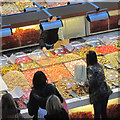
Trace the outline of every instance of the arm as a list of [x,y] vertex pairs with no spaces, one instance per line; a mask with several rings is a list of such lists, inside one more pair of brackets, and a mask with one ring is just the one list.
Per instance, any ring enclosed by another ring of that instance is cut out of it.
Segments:
[[30,116],[35,115],[38,113],[39,106],[37,101],[34,96],[34,93],[32,92],[31,91],[29,101],[27,105],[29,115],[32,115]]
[[63,102],[63,98],[56,87],[52,85],[53,90],[55,95],[58,96],[62,104]]

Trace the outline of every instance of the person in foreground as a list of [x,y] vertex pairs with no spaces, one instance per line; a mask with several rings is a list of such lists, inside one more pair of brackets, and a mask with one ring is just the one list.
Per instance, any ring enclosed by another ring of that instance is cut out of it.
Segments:
[[106,120],[107,118],[107,112],[106,114],[107,109],[107,105],[109,97],[112,93],[112,91],[108,85],[107,85],[106,81],[103,67],[99,64],[97,60],[97,56],[95,52],[96,51],[88,51],[87,55],[86,53],[87,70],[87,77],[88,81],[89,93],[90,103],[93,104],[94,110],[94,118],[95,120],[99,120],[100,119],[100,115],[103,120]]
[[63,102],[63,98],[59,92],[54,85],[47,83],[47,79],[45,75],[42,71],[38,71],[34,74],[33,81],[33,86],[32,91],[31,91],[29,100],[27,105],[28,109],[29,115],[34,116],[33,119],[34,120],[38,120],[38,118],[42,118],[43,119],[45,114],[47,113],[46,108],[46,102],[49,96],[54,94],[59,97],[59,98],[62,104]]
[[20,114],[20,110],[18,109],[16,104],[11,94],[7,93],[3,95],[2,98],[2,120],[23,120],[24,119],[22,115]]
[[45,120],[69,120],[69,116],[65,109],[63,107],[61,103],[59,98],[55,95],[51,95],[48,99],[46,105],[47,115],[45,115]]

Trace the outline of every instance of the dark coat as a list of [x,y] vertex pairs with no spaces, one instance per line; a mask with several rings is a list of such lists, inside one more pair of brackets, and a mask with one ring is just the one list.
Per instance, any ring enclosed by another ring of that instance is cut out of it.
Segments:
[[45,120],[69,120],[69,116],[65,109],[64,108],[60,111],[55,112],[57,113],[53,113],[48,115],[48,114],[44,116],[45,118]]
[[50,45],[56,43],[57,42],[59,38],[58,35],[58,30],[60,29],[56,28],[58,29],[54,29],[43,31],[42,32],[40,35],[39,43],[43,45],[41,46],[45,46],[44,42],[45,43],[50,44]]
[[37,117],[38,115],[38,110],[40,106],[42,109],[46,109],[46,102],[49,96],[53,94],[54,94],[60,98],[61,103],[63,103],[63,99],[59,92],[56,88],[56,87],[51,84],[47,84],[46,82],[46,85],[38,89],[35,89],[33,88],[30,94],[30,96],[29,101],[27,105],[29,114],[30,115],[32,116],[33,115]]
[[[110,92],[111,89],[108,90],[107,88],[107,84],[106,83],[104,71],[103,67],[99,64],[97,63],[98,64],[88,66],[87,69],[87,76],[89,89],[89,93],[90,103],[93,104],[100,101],[104,99],[104,97],[108,97],[109,95],[110,93],[111,95],[111,90]],[[106,95],[102,96],[101,95],[101,94],[103,91],[104,90],[106,90]],[[102,87],[103,89],[103,90],[99,89]]]

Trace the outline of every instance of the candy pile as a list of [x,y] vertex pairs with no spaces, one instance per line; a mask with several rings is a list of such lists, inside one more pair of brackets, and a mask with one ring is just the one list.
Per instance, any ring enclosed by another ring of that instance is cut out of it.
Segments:
[[28,56],[24,56],[17,58],[15,65],[16,64],[25,63],[29,62],[33,62],[32,61]]
[[40,65],[38,65],[34,60],[33,62],[23,63],[21,63],[21,67],[22,66],[21,70],[26,70],[36,68],[40,67]]
[[76,54],[80,56],[82,58],[86,58],[86,55],[89,50],[91,50],[95,51],[97,55],[99,54],[95,49],[94,47],[84,47],[86,48],[82,48],[76,51]]
[[28,0],[25,2],[16,2],[16,4],[19,10],[22,11],[25,9],[23,8],[32,7],[33,7],[33,2],[31,2]]
[[72,77],[72,76],[65,66],[63,65],[65,64],[57,64],[59,65],[54,65],[46,67],[45,68],[46,73],[48,74],[52,81],[52,82],[59,81],[64,77],[68,78],[71,77]]
[[97,51],[102,54],[105,54],[112,53],[120,50],[112,45],[106,45],[101,47],[96,46],[95,49]]
[[71,94],[70,93],[71,90],[74,90],[77,94],[79,96],[86,95],[86,92],[88,92],[88,88],[85,87],[84,89],[78,85],[76,83],[74,79],[75,78],[62,78],[62,80],[56,83],[56,87],[57,87],[59,91],[65,99],[72,98]]
[[16,2],[1,2],[2,4],[1,8],[2,6],[2,15],[7,15],[14,14],[17,13],[15,14],[19,13],[20,13],[20,12],[15,3]]
[[28,83],[26,78],[22,72],[18,71],[10,71],[2,77],[8,87],[8,90],[11,91],[17,86],[21,88],[22,89],[30,88],[29,83]]
[[81,59],[82,60],[77,60],[65,63],[64,63],[67,68],[71,73],[74,77],[75,68],[75,65],[85,65],[86,67],[86,62],[85,61]]
[[40,67],[39,68],[31,69],[32,70],[27,70],[23,71],[23,73],[27,79],[31,86],[32,86],[33,77],[34,75],[37,71],[41,71],[45,73],[45,74],[47,78],[49,84],[51,81],[49,77],[45,71],[44,68]]
[[21,67],[20,66],[19,64],[11,64],[7,65],[3,67],[2,66],[1,73],[3,75],[10,71],[19,71]]

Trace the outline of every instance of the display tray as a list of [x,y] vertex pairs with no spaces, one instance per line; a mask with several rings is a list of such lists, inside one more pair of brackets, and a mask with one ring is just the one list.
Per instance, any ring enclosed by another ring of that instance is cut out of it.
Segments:
[[72,77],[72,75],[71,74],[65,66],[65,65],[61,63],[62,64],[58,64],[46,67],[45,68],[46,73],[47,73],[51,80],[51,82],[61,81],[63,77],[70,78],[68,77]]
[[20,62],[21,68],[20,68],[23,72],[23,70],[27,70],[35,68],[37,68],[42,67],[34,61],[33,62],[21,63]]
[[8,90],[11,91],[16,88],[17,85],[20,89],[25,89],[30,88],[30,87],[29,83],[28,83],[26,78],[22,72],[18,71],[10,71],[3,76],[2,77],[2,78],[8,87]]
[[70,71],[73,76],[74,76],[75,69],[75,65],[82,65],[86,66],[86,62],[82,59],[78,59],[80,60],[76,60],[64,63],[64,64],[69,71]]
[[40,68],[36,68],[28,70],[24,70],[23,73],[27,79],[28,83],[29,81],[30,86],[32,86],[33,77],[34,75],[37,71],[41,71],[45,73],[46,77],[47,77],[48,83],[51,83],[51,79],[50,78],[46,72],[43,67],[38,67]]
[[50,58],[52,57],[49,57],[45,59],[37,60],[36,62],[40,65],[44,67],[57,64],[63,63],[71,61],[77,60],[81,58],[80,56],[73,53],[68,53],[70,54],[65,54],[61,56],[54,57]]

